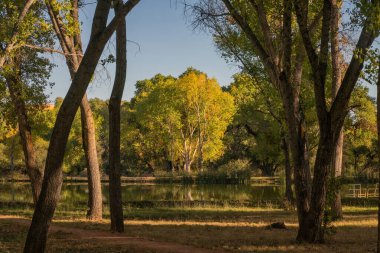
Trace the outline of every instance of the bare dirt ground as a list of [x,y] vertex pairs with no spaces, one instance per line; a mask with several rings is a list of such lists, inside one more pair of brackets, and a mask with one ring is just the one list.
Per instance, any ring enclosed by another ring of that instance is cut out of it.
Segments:
[[[85,241],[89,241],[94,244],[101,244],[103,249],[105,246],[104,244],[121,247],[126,246],[124,247],[133,251],[131,252],[164,252],[187,253],[209,253],[224,252],[219,250],[213,250],[203,249],[185,245],[174,243],[155,241],[155,240],[136,237],[132,237],[125,234],[118,234],[100,230],[91,230],[76,228],[72,228],[65,226],[58,225],[53,223],[50,227],[49,231],[49,235],[58,235],[58,238],[64,236],[66,241],[71,240],[73,244]],[[16,226],[30,227],[30,220],[23,218],[12,216],[0,216],[0,220],[3,222],[10,223]]]

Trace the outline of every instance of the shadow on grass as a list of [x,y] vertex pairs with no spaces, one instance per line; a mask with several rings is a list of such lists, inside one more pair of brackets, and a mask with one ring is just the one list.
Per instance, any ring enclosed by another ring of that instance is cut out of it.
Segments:
[[[296,213],[291,211],[269,210],[246,208],[223,208],[213,207],[205,208],[126,208],[124,212],[126,220],[126,236],[141,237],[151,240],[189,245],[201,248],[239,252],[336,252],[340,253],[357,252],[374,252],[376,240],[376,210],[370,210],[350,208],[344,211],[345,219],[335,223],[337,233],[329,235],[325,244],[312,245],[308,244],[298,244],[295,240],[297,229],[296,225],[297,221]],[[156,252],[148,249],[137,249],[130,245],[112,245],[108,243],[86,239],[78,239],[74,234],[59,232],[50,233],[47,252]],[[85,210],[81,209],[67,211],[63,206],[59,206],[55,216],[56,225],[64,227],[74,227],[89,230],[108,231],[109,225],[107,208],[104,222],[98,223],[84,221]],[[15,226],[11,220],[0,220],[0,252],[21,252],[27,232],[27,226]],[[1,215],[18,215],[26,217],[31,217],[33,211],[31,207],[21,205],[0,206]],[[264,226],[276,221],[284,221],[293,225],[286,230],[268,230]]]
[[[264,227],[245,226],[227,227],[212,225],[203,225],[187,223],[186,225],[182,224],[160,225],[160,221],[151,221],[153,224],[142,224],[126,222],[126,231],[125,236],[129,236],[145,238],[152,240],[193,246],[198,248],[213,249],[217,252],[224,250],[235,252],[309,252],[336,252],[340,253],[355,252],[372,252],[375,247],[376,237],[376,227],[343,225],[337,228],[337,234],[328,236],[326,243],[313,245],[296,243],[295,238],[297,230],[295,226],[285,230],[269,230]],[[47,252],[157,252],[150,249],[135,248],[127,243],[122,245],[115,243],[114,246],[108,237],[94,239],[89,238],[83,239],[78,239],[75,234],[66,232],[62,229],[51,233],[49,236]],[[27,226],[15,226],[12,220],[6,221],[0,220],[0,252],[22,252],[22,248],[27,232]],[[74,227],[81,228],[85,230],[108,230],[109,224],[102,223],[98,224],[89,222],[83,222],[68,221],[54,224],[64,227]]]

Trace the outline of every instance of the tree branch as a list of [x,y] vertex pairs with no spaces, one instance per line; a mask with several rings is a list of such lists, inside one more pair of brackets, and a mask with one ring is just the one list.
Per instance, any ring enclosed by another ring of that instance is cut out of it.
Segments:
[[222,0],[226,7],[229,11],[240,27],[244,32],[253,45],[254,49],[263,62],[266,67],[268,71],[268,73],[272,80],[273,84],[278,85],[278,81],[276,68],[275,65],[270,56],[266,51],[251,28],[247,22],[238,12],[233,6],[229,0]]
[[19,33],[19,29],[27,13],[31,7],[35,2],[35,0],[26,0],[25,4],[21,12],[20,13],[17,21],[13,28],[13,30],[11,36],[9,40],[10,41],[5,47],[3,51],[0,55],[0,69],[2,69],[5,63],[6,58],[8,54],[12,51],[14,46],[16,42],[16,38]]
[[[71,56],[69,55],[79,55],[75,53],[73,54],[69,53],[65,53],[65,52],[61,50],[57,50],[52,48],[46,47],[42,47],[28,44],[24,44],[26,45],[22,45],[25,47],[38,50],[41,51],[53,53],[57,53],[65,56],[67,55]],[[80,54],[80,56],[83,56],[83,54]]]

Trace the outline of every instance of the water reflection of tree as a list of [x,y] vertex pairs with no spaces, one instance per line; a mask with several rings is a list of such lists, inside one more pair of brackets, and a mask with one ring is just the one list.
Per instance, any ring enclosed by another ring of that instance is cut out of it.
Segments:
[[12,182],[8,183],[4,183],[0,184],[0,201],[5,203],[10,202],[12,202],[33,203],[33,199],[31,194],[30,185],[29,183]]
[[[277,187],[260,187],[248,185],[192,185],[170,184],[157,184],[153,185],[135,184],[128,184],[122,186],[123,194],[123,202],[126,203],[132,201],[190,201],[194,200],[207,201],[250,201],[254,202],[262,200],[275,200],[280,198],[283,188]],[[65,183],[63,186],[59,208],[62,210],[85,210],[87,202],[87,184],[69,184]],[[0,201],[5,202],[18,201],[32,203],[33,201],[30,192],[30,185],[27,183],[15,183],[11,186],[9,182],[5,184],[0,184]],[[103,191],[104,201],[108,203],[108,184],[103,184]]]

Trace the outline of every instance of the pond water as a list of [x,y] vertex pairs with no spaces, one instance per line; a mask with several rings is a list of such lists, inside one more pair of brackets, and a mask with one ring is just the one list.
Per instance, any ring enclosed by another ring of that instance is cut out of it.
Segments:
[[[174,202],[178,203],[185,202],[199,202],[212,203],[221,202],[225,203],[234,202],[254,203],[271,202],[275,203],[283,199],[285,189],[283,185],[277,186],[264,186],[246,185],[242,184],[236,185],[211,184],[203,185],[163,184],[123,184],[122,188],[123,204],[131,203],[162,202]],[[76,207],[81,209],[86,207],[88,195],[87,185],[84,183],[64,183],[61,195],[60,206],[66,208]],[[0,183],[0,203],[32,203],[32,197],[29,183]],[[108,204],[108,184],[102,184],[103,196],[103,201]],[[349,191],[350,186],[347,185],[343,187],[343,196]]]
[[[123,184],[122,187],[123,202],[134,201],[224,201],[246,201],[277,200],[283,196],[284,190],[282,186],[261,186],[245,185],[241,184],[237,185],[210,184],[204,185],[163,184]],[[0,183],[0,202],[32,202],[32,198],[29,183]],[[80,202],[87,201],[88,190],[86,183],[64,183],[62,188],[61,199],[62,202],[72,200]],[[103,196],[104,201],[108,203],[108,184],[102,184]]]

